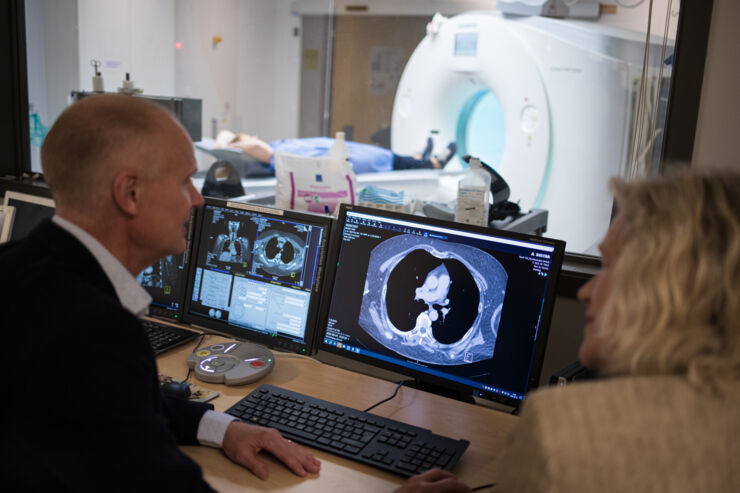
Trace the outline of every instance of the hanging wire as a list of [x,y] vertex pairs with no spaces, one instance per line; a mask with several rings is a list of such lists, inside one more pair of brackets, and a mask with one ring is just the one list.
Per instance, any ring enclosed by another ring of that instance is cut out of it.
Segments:
[[645,177],[655,170],[649,161],[649,156],[653,153],[655,144],[664,130],[658,128],[658,119],[660,115],[660,100],[662,92],[663,78],[667,49],[673,0],[668,0],[666,15],[662,39],[658,72],[657,78],[648,76],[650,45],[650,34],[652,26],[652,18],[653,0],[650,0],[647,34],[640,91],[638,102],[637,114],[635,120],[635,133],[632,150],[632,160],[629,166],[627,176],[632,177]]
[[633,178],[642,175],[639,160],[641,153],[645,131],[644,126],[647,101],[647,79],[650,44],[650,37],[652,21],[653,0],[650,0],[647,27],[645,46],[637,108],[635,120],[635,125],[636,131],[632,149],[632,156],[630,165],[628,169],[628,177]]
[[657,86],[657,91],[654,97],[658,108],[653,112],[651,124],[651,139],[643,154],[642,159],[646,159],[648,152],[652,151],[655,143],[662,132],[662,129],[658,129],[659,103],[662,92],[663,78],[666,56],[672,7],[672,0],[668,0],[663,36],[661,50],[660,64],[659,68]]

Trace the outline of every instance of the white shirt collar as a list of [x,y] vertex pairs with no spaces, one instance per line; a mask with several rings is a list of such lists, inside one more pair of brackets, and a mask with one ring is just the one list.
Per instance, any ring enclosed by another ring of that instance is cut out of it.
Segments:
[[79,227],[64,218],[55,215],[52,220],[57,225],[73,236],[83,244],[97,261],[110,281],[123,307],[136,316],[146,315],[152,298],[131,274],[99,241]]

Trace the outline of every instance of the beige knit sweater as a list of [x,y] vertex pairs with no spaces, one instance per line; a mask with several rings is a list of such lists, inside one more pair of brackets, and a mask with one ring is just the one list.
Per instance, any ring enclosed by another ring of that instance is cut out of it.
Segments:
[[740,382],[733,384],[719,397],[693,388],[680,376],[618,378],[575,384],[568,387],[550,388],[532,393],[526,400],[521,416],[510,436],[509,443],[498,464],[497,492],[740,492]]

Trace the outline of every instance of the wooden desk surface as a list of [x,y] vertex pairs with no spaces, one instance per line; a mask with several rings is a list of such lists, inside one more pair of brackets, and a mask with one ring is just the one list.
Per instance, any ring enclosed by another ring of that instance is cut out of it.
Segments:
[[[402,386],[396,398],[375,408],[371,413],[426,428],[452,438],[463,438],[470,441],[469,447],[453,470],[456,475],[472,487],[495,482],[494,463],[516,418],[506,413],[453,400]],[[267,453],[260,458],[269,465],[270,477],[262,482],[245,469],[231,462],[220,450],[199,446],[188,446],[181,449],[201,466],[206,480],[219,492],[251,490],[258,491],[346,491],[351,489],[353,493],[391,491],[404,482],[402,477],[316,449],[311,450],[322,463],[320,475],[300,479]],[[224,411],[261,384],[267,383],[358,409],[364,409],[393,394],[396,384],[365,375],[334,367],[304,356],[275,352],[276,362],[273,372],[265,378],[255,383],[236,387],[200,382],[192,374],[190,382],[219,391],[221,395],[211,402],[217,411]],[[186,359],[195,346],[191,343],[167,352],[157,358],[160,373],[181,379],[187,374]],[[201,346],[207,346],[224,339],[209,335]]]

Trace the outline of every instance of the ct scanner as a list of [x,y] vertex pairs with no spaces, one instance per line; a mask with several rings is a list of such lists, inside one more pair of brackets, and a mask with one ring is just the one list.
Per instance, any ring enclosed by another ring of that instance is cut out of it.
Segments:
[[[511,187],[511,200],[519,203],[522,209],[540,208],[549,210],[548,235],[566,240],[570,252],[584,252],[598,242],[606,231],[612,210],[612,202],[607,187],[608,177],[624,173],[630,150],[631,128],[644,55],[644,35],[583,21],[568,21],[539,17],[507,17],[496,11],[467,13],[449,19],[437,14],[427,28],[427,34],[412,54],[401,77],[394,102],[391,129],[391,148],[396,154],[410,155],[431,135],[436,152],[453,140],[457,143],[459,156],[471,154],[494,166]],[[448,168],[462,167],[462,160],[456,159]],[[650,72],[656,74],[659,67],[650,67]]]

